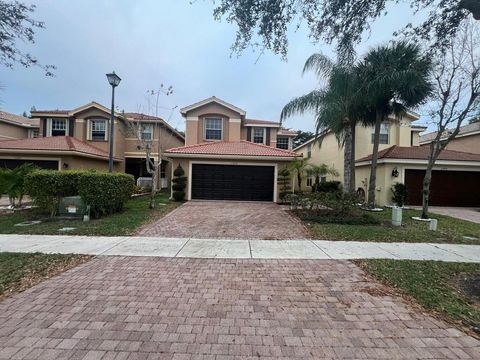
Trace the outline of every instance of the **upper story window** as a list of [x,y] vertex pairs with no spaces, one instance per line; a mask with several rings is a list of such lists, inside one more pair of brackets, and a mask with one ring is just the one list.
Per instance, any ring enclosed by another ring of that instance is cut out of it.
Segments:
[[[389,144],[389,136],[390,124],[387,122],[383,122],[380,127],[380,137],[379,144]],[[374,142],[374,129],[372,129],[372,134],[371,139],[372,145]]]
[[140,132],[141,140],[143,140],[149,141],[153,140],[153,124],[142,124],[141,127],[141,134]]
[[266,133],[266,129],[265,128],[261,128],[253,127],[253,137],[252,135],[253,141],[254,143],[265,144]]
[[312,145],[310,144],[308,144],[307,147],[307,158],[311,158],[312,149]]
[[30,130],[29,131],[29,137],[32,138],[38,138],[39,136],[39,129],[32,129]]
[[106,140],[106,120],[102,119],[94,119],[96,120],[91,120],[90,131],[90,140]]
[[289,138],[287,137],[277,137],[277,142],[276,144],[277,148],[288,150],[289,148]]
[[65,119],[48,118],[46,121],[46,127],[47,131],[46,132],[47,136],[67,136],[68,134],[68,121],[69,120]]
[[205,140],[222,140],[223,136],[223,119],[219,118],[205,118],[205,137],[204,135]]

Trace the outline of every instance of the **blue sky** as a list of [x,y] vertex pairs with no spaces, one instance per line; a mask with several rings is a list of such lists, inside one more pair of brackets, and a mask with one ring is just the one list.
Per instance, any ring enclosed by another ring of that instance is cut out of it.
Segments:
[[[291,32],[288,60],[283,62],[278,55],[266,53],[257,61],[258,53],[248,50],[239,57],[231,55],[230,47],[235,37],[235,26],[224,21],[218,22],[213,19],[213,1],[199,0],[191,4],[189,0],[162,1],[92,0],[74,1],[42,0],[32,2],[37,5],[35,18],[45,22],[46,29],[37,31],[36,44],[24,46],[43,63],[56,65],[55,77],[49,78],[38,68],[25,69],[17,66],[12,70],[0,68],[0,82],[3,88],[0,93],[2,110],[20,114],[34,106],[38,109],[72,109],[94,100],[109,107],[111,90],[104,75],[114,69],[123,80],[117,89],[116,106],[127,111],[137,111],[154,114],[154,109],[148,106],[147,90],[158,89],[161,83],[174,86],[174,94],[168,97],[160,96],[159,115],[169,119],[172,125],[180,129],[184,129],[184,122],[178,111],[179,108],[214,95],[246,110],[248,117],[277,120],[284,104],[294,97],[305,93],[319,85],[312,75],[301,76],[301,70],[307,57],[318,50],[331,56],[331,47],[310,42],[306,28]],[[392,13],[377,21],[358,49],[359,54],[372,46],[391,40],[393,31],[402,27],[410,12],[406,5],[398,5]],[[285,127],[313,131],[314,125],[311,115],[286,120]],[[178,105],[176,111],[169,110]]]

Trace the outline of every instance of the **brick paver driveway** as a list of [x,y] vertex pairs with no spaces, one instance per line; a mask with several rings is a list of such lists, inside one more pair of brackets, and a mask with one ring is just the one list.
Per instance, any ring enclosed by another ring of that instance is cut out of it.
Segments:
[[148,236],[199,238],[262,239],[303,239],[308,238],[308,231],[299,220],[292,217],[276,203],[250,202],[198,201],[190,201],[176,209],[165,217],[144,227],[139,231],[139,235]]
[[400,298],[386,295],[380,285],[370,282],[354,264],[344,261],[278,261],[158,258],[132,257],[98,257],[91,261],[0,303],[0,359],[268,359],[322,359],[343,358],[370,359],[479,358],[480,342],[439,321],[415,311]]

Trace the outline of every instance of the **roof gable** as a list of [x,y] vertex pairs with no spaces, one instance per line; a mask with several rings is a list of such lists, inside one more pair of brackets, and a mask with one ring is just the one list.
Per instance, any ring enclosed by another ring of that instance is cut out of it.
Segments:
[[242,116],[246,116],[246,111],[243,110],[225,101],[214,96],[208,98],[188,106],[180,109],[180,112],[184,117],[188,112],[206,105],[213,103],[217,104],[233,111],[237,113]]

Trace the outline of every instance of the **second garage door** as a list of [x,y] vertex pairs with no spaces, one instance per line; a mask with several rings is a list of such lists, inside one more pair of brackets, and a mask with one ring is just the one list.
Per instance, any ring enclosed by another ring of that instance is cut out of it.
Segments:
[[269,201],[273,201],[274,191],[274,166],[268,166],[227,165],[205,164],[192,164],[192,199],[217,200]]
[[[469,207],[475,207],[480,206],[480,172],[468,171],[448,171],[434,170],[432,173],[429,204],[433,206],[446,206]],[[422,205],[422,185],[425,174],[425,170],[405,170],[405,182],[408,192],[408,205]]]

